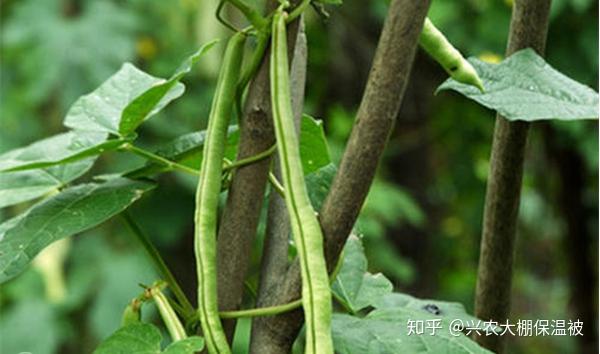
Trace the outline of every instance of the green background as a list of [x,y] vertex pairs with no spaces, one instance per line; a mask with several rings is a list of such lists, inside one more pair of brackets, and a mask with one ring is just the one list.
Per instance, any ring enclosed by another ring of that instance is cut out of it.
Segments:
[[[445,72],[423,52],[419,52],[392,138],[356,228],[363,236],[372,272],[380,271],[393,281],[397,290],[424,297],[462,302],[472,312],[486,176],[495,114],[452,92],[432,93],[445,78]],[[148,0],[7,0],[1,2],[0,101],[0,153],[63,131],[62,120],[75,98],[94,89],[128,60],[154,76],[167,77],[185,57],[206,42],[230,34],[213,18],[215,0],[152,1]],[[595,323],[584,323],[586,337],[519,338],[510,340],[510,353],[580,353],[583,341],[595,341],[592,326],[597,322],[598,168],[598,123],[591,121],[568,123],[536,123],[530,131],[519,222],[513,297],[513,319],[575,319],[590,315]],[[142,250],[117,218],[105,225],[70,239],[61,268],[65,280],[57,296],[50,296],[44,276],[36,266],[0,288],[0,353],[87,353],[117,328],[126,303],[141,291],[137,283],[150,284],[156,277]],[[333,159],[338,162],[360,99],[387,5],[386,1],[346,0],[342,7],[328,8],[331,16],[326,22],[312,12],[306,17],[309,54],[305,112],[324,121]],[[166,259],[191,295],[195,286],[192,247],[193,180],[178,174],[161,176],[161,186],[133,206],[132,213],[164,253]],[[598,89],[598,3],[591,0],[554,0],[547,49],[547,61],[557,69],[580,82]],[[485,0],[434,0],[429,16],[465,55],[501,61],[506,44],[511,1]],[[144,125],[140,134],[144,145],[149,147],[205,126],[220,58],[220,48],[211,52],[185,80],[187,94]],[[123,167],[143,164],[143,160],[115,152],[102,158],[92,171],[116,171]],[[1,220],[26,209],[27,204],[0,210]],[[250,275],[251,283],[256,281],[260,251],[257,245]],[[243,347],[249,324],[245,321],[238,336],[238,348]],[[148,305],[143,317],[156,321],[156,315]],[[239,20],[239,14],[231,11],[226,16]]]

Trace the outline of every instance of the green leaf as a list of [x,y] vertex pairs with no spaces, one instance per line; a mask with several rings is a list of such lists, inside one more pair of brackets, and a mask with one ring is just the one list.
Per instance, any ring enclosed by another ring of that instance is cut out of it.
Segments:
[[441,323],[442,328],[435,330],[432,334],[432,330],[425,327],[425,334],[408,333],[408,321],[436,321],[436,317],[432,315],[425,315],[419,316],[409,309],[399,308],[377,310],[372,312],[364,318],[355,317],[343,314],[334,314],[332,325],[333,340],[336,353],[345,354],[371,354],[390,353],[423,354],[427,353],[436,354],[440,353],[453,354],[468,354],[491,353],[460,332],[451,332],[445,323]]
[[120,178],[116,178],[100,184],[95,183],[85,184],[65,189],[60,193],[37,204],[23,214],[11,219],[0,225],[0,284],[8,280],[22,272],[33,258],[42,250],[53,242],[91,228],[97,225],[124,210],[143,195],[147,191],[155,187],[151,183]]
[[94,162],[93,157],[82,161],[41,169],[0,173],[0,208],[24,202],[44,195],[50,192],[57,190],[82,175],[90,169]]
[[[130,63],[125,63],[118,72],[113,75],[94,91],[78,99],[70,109],[64,123],[67,127],[82,130],[109,133],[119,136],[121,132],[120,126],[122,116],[126,108],[141,95],[154,88],[167,84],[166,80],[154,77],[138,69]],[[146,119],[156,113],[170,102],[184,93],[184,86],[180,83],[175,83],[165,92],[142,119]],[[138,111],[132,108],[132,114]],[[151,96],[156,99],[155,94]]]
[[481,77],[485,88],[484,93],[473,87],[449,79],[440,86],[436,91],[452,89],[484,106],[497,111],[503,116],[510,120],[518,120],[531,121],[547,119],[574,120],[598,118],[598,93],[590,88],[571,79],[550,66],[531,49],[524,49],[514,54],[499,64],[490,64],[474,58],[469,59]]
[[[130,64],[124,64],[120,70],[90,94],[80,97],[70,109],[65,120],[65,125],[76,130],[57,135],[34,143],[26,147],[13,150],[0,155],[0,171],[11,171],[47,167],[74,161],[115,149],[125,142],[130,140],[134,131],[142,122],[158,112],[171,101],[182,95],[184,87],[179,81],[215,42],[211,42],[201,48],[186,60],[169,80],[156,78],[141,71]],[[107,140],[109,134],[126,137],[127,138]]]
[[300,145],[300,152],[304,174],[307,175],[331,163],[327,142],[323,128],[323,122],[305,114],[302,118],[301,122]]
[[127,140],[119,139],[106,140],[108,134],[99,132],[70,131],[65,133],[59,134],[36,142],[28,146],[9,151],[0,156],[0,171],[12,171],[41,168],[77,161],[88,157],[97,155],[109,150],[114,150],[123,144]]
[[100,345],[94,352],[96,354],[158,354],[162,353],[167,354],[192,354],[203,349],[204,345],[204,340],[200,337],[194,336],[173,343],[166,348],[165,351],[161,351],[160,345],[162,338],[159,329],[153,325],[145,323],[139,323],[120,328],[103,342]]
[[149,354],[161,352],[160,343],[162,338],[159,329],[150,324],[142,323],[122,327],[106,339],[94,352],[96,354]]
[[373,275],[367,271],[367,260],[364,253],[364,249],[361,241],[356,235],[350,235],[344,247],[342,265],[340,270],[332,286],[332,290],[337,297],[344,302],[354,314],[380,300],[384,295],[392,292],[393,286],[391,282],[380,273]]
[[467,313],[464,307],[461,303],[426,299],[419,299],[409,295],[401,293],[389,293],[374,302],[374,307],[378,309],[383,309],[402,308],[411,310],[426,316],[433,315],[445,321],[461,320],[465,323],[476,324],[481,321],[477,318]]
[[192,354],[201,350],[204,348],[204,342],[203,337],[193,336],[178,341],[171,344],[165,348],[164,354]]
[[331,163],[307,175],[305,179],[307,187],[308,194],[312,205],[315,210],[320,210],[329,190],[334,177],[337,171],[337,167],[332,163]]
[[183,86],[178,83],[181,78],[190,71],[193,65],[211,48],[218,42],[213,41],[204,45],[195,53],[186,59],[175,72],[171,78],[165,82],[155,85],[137,97],[127,105],[123,111],[119,125],[119,133],[123,136],[127,136],[133,133],[142,122],[151,116],[155,114],[170,101],[180,96],[183,91]]

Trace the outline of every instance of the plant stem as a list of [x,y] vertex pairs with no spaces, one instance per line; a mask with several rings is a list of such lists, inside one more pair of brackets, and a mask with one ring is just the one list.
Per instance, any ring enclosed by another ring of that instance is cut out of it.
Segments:
[[[490,164],[490,174],[486,194],[475,303],[475,315],[484,320],[493,320],[501,323],[508,319],[510,311],[510,302],[515,236],[522,180],[524,159],[529,123],[523,122],[510,122],[498,114],[494,131]],[[516,0],[513,8],[508,45],[506,54],[510,55],[516,51],[530,46],[543,56],[545,47],[550,7],[550,0]],[[480,344],[496,353],[502,353],[504,349],[503,336],[479,336],[475,338]]]
[[198,176],[200,172],[194,169],[170,160],[153,153],[144,149],[135,146],[128,143],[121,147],[123,149],[155,162],[164,165],[170,169],[176,169],[182,172]]
[[289,14],[286,20],[287,24],[288,23],[294,20],[300,16],[310,4],[311,0],[302,0],[302,2],[293,9]]
[[[223,319],[233,319],[242,318],[257,317],[274,316],[300,308],[302,305],[302,299],[298,299],[285,304],[267,307],[262,307],[251,309],[243,310],[227,311],[223,311],[219,312],[219,316]],[[198,320],[197,314],[189,320],[192,322],[197,322]]]
[[234,6],[241,12],[243,13],[251,24],[258,30],[265,26],[266,20],[260,14],[259,12],[245,2],[241,0],[226,0]]
[[251,309],[247,310],[229,311],[224,311],[220,312],[220,317],[226,319],[249,317],[272,316],[287,312],[301,307],[302,303],[302,299],[298,299],[289,303],[281,305]]
[[268,178],[271,185],[281,198],[285,198],[285,191],[283,186],[279,181],[276,176],[272,173],[269,173],[269,174]]
[[161,277],[163,277],[177,300],[181,306],[184,313],[183,316],[187,318],[195,313],[195,310],[185,295],[174,276],[169,269],[158,251],[147,236],[137,224],[131,216],[129,212],[126,211],[120,214],[125,224],[142,245]]
[[266,158],[272,155],[276,148],[275,143],[273,146],[255,155],[246,158],[240,159],[230,163],[223,167],[223,172],[227,171],[247,165],[251,164]]

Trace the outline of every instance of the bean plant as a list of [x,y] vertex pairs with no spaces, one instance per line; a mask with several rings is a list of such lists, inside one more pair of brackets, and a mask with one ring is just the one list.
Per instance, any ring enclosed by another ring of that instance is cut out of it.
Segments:
[[[369,274],[361,237],[353,227],[370,186],[403,96],[417,45],[427,52],[450,76],[436,91],[453,91],[500,114],[497,119],[510,127],[527,122],[556,119],[573,121],[598,118],[598,93],[568,78],[544,61],[538,38],[546,39],[547,9],[537,6],[540,16],[524,20],[521,11],[536,5],[536,0],[516,0],[510,42],[514,48],[502,62],[493,65],[476,58],[465,59],[427,16],[428,1],[392,0],[353,131],[339,167],[331,162],[321,122],[299,110],[293,102],[302,102],[303,88],[295,91],[293,67],[305,12],[314,9],[323,17],[338,0],[270,1],[265,12],[241,0],[221,0],[215,18],[231,32],[226,42],[206,130],[190,132],[158,148],[142,148],[137,142],[139,127],[158,112],[185,96],[185,87],[180,81],[211,51],[215,51],[217,41],[208,42],[191,55],[166,79],[154,77],[127,63],[94,91],[80,97],[70,108],[63,122],[68,131],[0,155],[0,171],[3,182],[0,207],[35,201],[31,207],[0,225],[0,282],[6,282],[22,273],[39,253],[57,241],[90,229],[118,215],[142,245],[159,276],[153,284],[141,285],[140,292],[124,309],[121,323],[115,323],[115,332],[100,344],[95,353],[230,353],[236,319],[251,318],[255,325],[248,353],[304,352],[314,354],[343,353],[487,353],[503,349],[460,330],[450,335],[451,322],[458,319],[475,323],[482,336],[498,336],[499,326],[482,325],[480,320],[505,321],[508,313],[489,311],[479,319],[467,313],[461,304],[419,298],[393,291],[392,283],[382,274]],[[263,168],[261,180],[249,181],[267,186],[257,198],[272,203],[274,199],[262,198],[266,193],[285,202],[278,205],[287,226],[276,236],[285,244],[284,254],[270,253],[265,245],[263,263],[283,259],[285,267],[278,277],[266,273],[258,276],[275,279],[258,299],[268,299],[253,308],[240,309],[241,293],[234,308],[224,306],[221,289],[237,280],[220,277],[219,261],[222,223],[226,221],[224,208],[244,208],[244,204],[222,206],[221,197],[241,192],[232,187],[248,168]],[[151,190],[161,187],[157,176],[174,172],[189,174],[196,181],[194,249],[197,281],[196,302],[185,293],[159,252],[127,209]],[[106,174],[91,168],[101,155],[117,152],[137,155],[147,161],[143,167]],[[439,321],[441,329],[434,336],[409,334],[406,327],[410,320]],[[252,134],[264,136],[267,148],[246,156],[235,154]],[[142,312],[154,305],[170,339],[165,347],[157,325],[143,320]],[[228,5],[240,12],[248,26],[238,27],[225,17],[222,10]],[[502,173],[501,167],[521,169],[522,159],[493,160],[492,173]],[[262,128],[250,125],[250,115],[263,110]],[[512,222],[517,206],[512,205],[499,222]],[[518,38],[524,30],[540,34],[530,41]],[[482,258],[495,256],[495,246],[490,243]],[[487,199],[499,198],[493,188],[488,190]],[[486,308],[488,299],[481,297],[477,305]],[[520,175],[513,184],[519,194]],[[85,175],[90,181],[75,184]],[[50,175],[52,184],[42,183]],[[511,287],[499,282],[496,287]]]

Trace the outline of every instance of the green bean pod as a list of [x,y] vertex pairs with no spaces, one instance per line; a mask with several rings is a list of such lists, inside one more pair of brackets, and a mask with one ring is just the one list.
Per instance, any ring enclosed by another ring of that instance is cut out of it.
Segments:
[[184,328],[176,314],[174,310],[171,306],[168,300],[157,285],[149,289],[150,295],[155,303],[159,311],[161,317],[171,337],[174,342],[187,338],[187,335]]
[[218,313],[216,269],[216,241],[218,214],[217,210],[221,185],[221,178],[227,131],[233,108],[235,105],[236,89],[240,74],[246,35],[242,33],[235,33],[228,42],[218,79],[216,91],[213,100],[209,117],[205,145],[196,196],[195,227],[195,247],[198,281],[198,312],[201,325],[209,353],[217,353],[222,354],[231,353]]
[[442,66],[455,81],[474,86],[483,92],[484,88],[480,78],[474,68],[434,25],[427,17],[424,23],[422,32],[420,36],[419,42],[422,48]]
[[270,62],[271,98],[275,131],[285,192],[285,200],[301,266],[302,284],[302,301],[306,322],[306,353],[315,354],[325,354],[334,353],[331,335],[331,295],[324,253],[322,232],[315,213],[309,201],[300,158],[299,146],[293,120],[290,91],[285,14],[279,9],[273,18],[272,44]]

